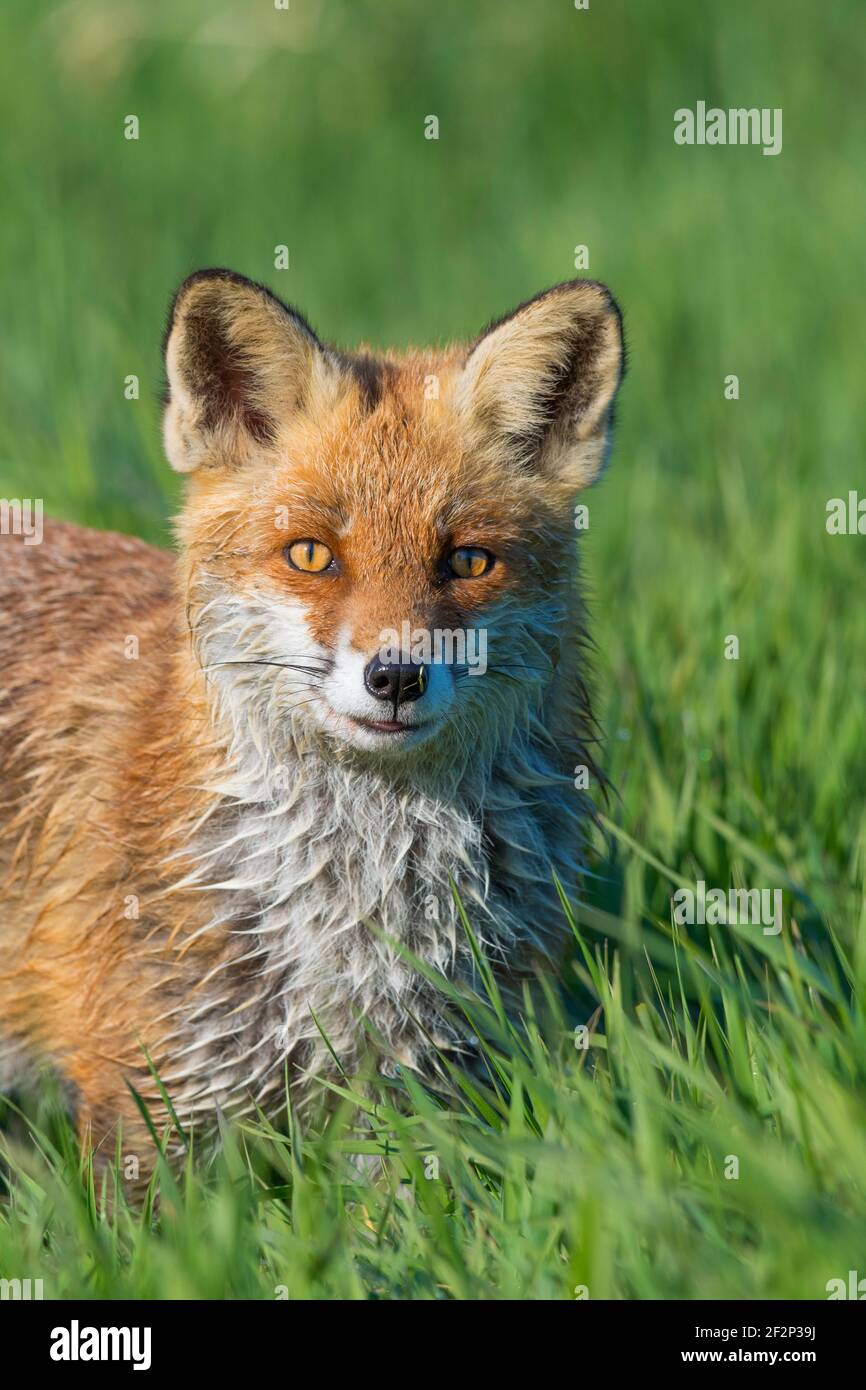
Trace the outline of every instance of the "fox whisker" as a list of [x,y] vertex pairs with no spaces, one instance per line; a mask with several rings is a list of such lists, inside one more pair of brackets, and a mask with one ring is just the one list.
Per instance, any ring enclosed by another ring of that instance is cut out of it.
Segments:
[[327,670],[318,671],[307,666],[294,663],[260,660],[248,660],[236,659],[209,663],[201,668],[204,672],[219,667],[241,665],[253,665],[273,667],[282,669],[299,671],[321,680],[327,674]]

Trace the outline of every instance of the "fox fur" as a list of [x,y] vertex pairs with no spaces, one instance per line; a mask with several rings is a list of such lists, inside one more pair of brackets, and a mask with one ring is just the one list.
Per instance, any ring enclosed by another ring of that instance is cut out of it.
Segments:
[[[623,356],[620,314],[605,287],[585,280],[558,285],[486,329],[474,344],[440,351],[350,355],[321,344],[304,319],[260,286],[223,269],[193,274],[175,295],[165,341],[167,459],[188,478],[174,556],[124,536],[47,522],[41,546],[0,537],[0,1088],[52,1068],[66,1083],[84,1133],[111,1156],[120,1124],[125,1152],[147,1153],[148,1141],[131,1085],[161,1125],[166,1117],[147,1059],[161,1076],[183,1127],[207,1138],[222,1113],[276,1112],[283,1104],[286,1070],[299,1101],[336,1066],[321,1033],[349,1072],[372,1048],[382,1064],[424,1067],[431,1048],[464,1045],[435,988],[410,966],[401,946],[453,981],[472,981],[473,967],[452,884],[505,991],[561,956],[567,930],[552,878],[577,888],[589,805],[574,785],[575,766],[594,767],[572,502],[603,468]],[[443,672],[433,716],[397,749],[352,714],[361,669],[386,629],[485,628],[491,664],[485,676]],[[334,574],[291,572],[284,550],[297,537],[320,537],[340,561]],[[444,579],[439,560],[450,545],[482,546],[496,561],[481,579]]]

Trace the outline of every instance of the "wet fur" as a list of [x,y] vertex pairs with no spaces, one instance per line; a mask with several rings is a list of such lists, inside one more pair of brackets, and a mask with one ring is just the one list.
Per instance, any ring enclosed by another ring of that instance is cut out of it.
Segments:
[[[576,764],[593,766],[571,499],[603,466],[622,358],[619,315],[605,290],[586,281],[556,288],[489,329],[472,348],[377,359],[324,348],[303,320],[263,290],[225,271],[192,276],[175,299],[167,336],[166,453],[189,478],[176,559],[130,538],[49,523],[41,547],[0,537],[0,881],[0,1086],[50,1065],[76,1095],[81,1124],[108,1153],[122,1121],[125,1150],[145,1158],[149,1142],[126,1082],[134,1084],[162,1123],[143,1048],[167,1083],[182,1123],[210,1135],[217,1115],[281,1107],[286,1067],[299,1100],[311,1092],[309,1077],[334,1069],[316,1021],[349,1071],[371,1047],[382,1065],[426,1065],[430,1035],[447,1048],[463,1045],[435,990],[408,966],[390,937],[450,978],[471,980],[472,963],[450,888],[453,881],[507,992],[542,963],[557,963],[566,935],[551,876],[577,887],[588,804],[572,783]],[[310,714],[341,631],[362,650],[404,619],[432,626],[485,625],[493,668],[485,677],[458,679],[455,713],[433,740],[398,758],[346,747]],[[460,527],[482,537],[505,561],[486,588],[453,600],[425,567],[424,557]],[[290,534],[351,535],[351,562],[325,601],[321,581],[305,576],[287,593],[280,509],[288,510]]]

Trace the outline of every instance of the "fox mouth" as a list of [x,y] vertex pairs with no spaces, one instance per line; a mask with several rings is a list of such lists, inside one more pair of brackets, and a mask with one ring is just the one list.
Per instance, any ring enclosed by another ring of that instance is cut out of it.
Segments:
[[385,720],[376,720],[355,716],[345,716],[353,724],[371,731],[386,734],[401,734],[421,726],[407,724],[397,719]]
[[362,716],[344,714],[340,716],[350,727],[396,740],[403,736],[417,735],[432,729],[438,721],[433,718],[422,721],[409,722],[398,719],[386,719],[378,720]]
[[411,722],[393,718],[375,719],[370,717],[331,710],[331,715],[336,721],[344,738],[351,743],[359,739],[369,748],[401,747],[405,748],[423,741],[442,723],[435,717]]

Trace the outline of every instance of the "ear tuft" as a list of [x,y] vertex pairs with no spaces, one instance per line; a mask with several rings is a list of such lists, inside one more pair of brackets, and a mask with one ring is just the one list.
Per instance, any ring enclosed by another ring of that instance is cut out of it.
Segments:
[[593,281],[575,280],[553,287],[490,326],[469,350],[457,388],[457,405],[463,417],[468,447],[492,459],[541,474],[550,482],[572,493],[594,481],[606,462],[613,402],[623,371],[622,317],[614,300],[605,286]]
[[327,354],[306,321],[262,286],[226,269],[210,269],[197,272],[184,281],[174,297],[163,342],[168,396],[164,420],[164,442],[169,461],[176,470],[187,473],[206,463],[238,463],[256,449],[273,444],[286,417],[303,404],[317,361],[327,362]]

